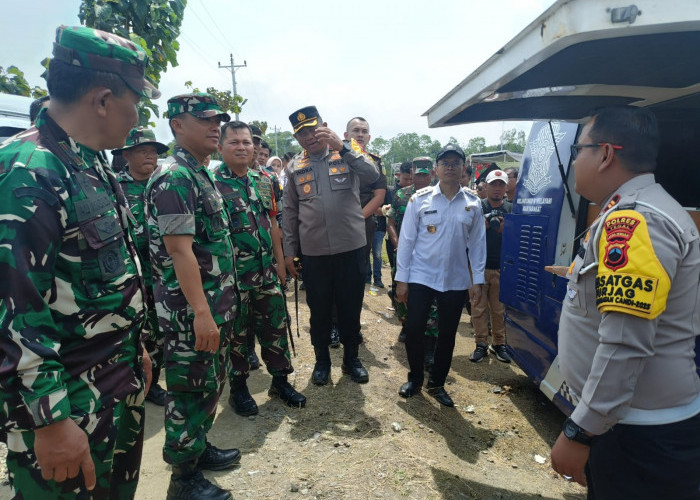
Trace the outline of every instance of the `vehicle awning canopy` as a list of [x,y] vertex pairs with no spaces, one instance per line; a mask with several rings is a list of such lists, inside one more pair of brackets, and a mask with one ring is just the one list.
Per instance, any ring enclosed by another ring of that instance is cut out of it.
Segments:
[[[657,114],[691,113],[700,110],[700,2],[677,0],[658,2],[639,0],[634,11],[631,5],[622,10],[607,2],[596,0],[560,0],[425,113],[431,127],[490,121],[551,119],[574,121],[581,120],[597,107],[621,104],[652,107]],[[625,22],[613,22],[613,17],[625,16],[629,16]]]

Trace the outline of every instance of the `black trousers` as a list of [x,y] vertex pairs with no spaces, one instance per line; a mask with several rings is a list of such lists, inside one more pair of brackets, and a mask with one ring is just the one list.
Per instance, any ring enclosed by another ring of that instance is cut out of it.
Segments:
[[303,256],[302,261],[306,291],[306,298],[310,311],[311,341],[315,347],[325,347],[329,345],[333,306],[334,302],[337,309],[337,322],[341,342],[347,347],[357,346],[359,342],[360,322],[366,274],[365,246],[354,250],[333,255],[315,256]]
[[604,434],[594,438],[585,471],[587,479],[589,500],[619,500],[623,499],[646,500],[672,499],[677,500],[700,500],[700,414],[686,420],[672,424],[647,426],[618,424]]
[[421,284],[409,283],[409,291],[407,307],[407,316],[404,326],[406,337],[405,345],[410,371],[408,376],[414,383],[422,385],[424,378],[424,339],[430,308],[434,298],[437,298],[438,324],[438,334],[434,360],[434,364],[429,375],[429,383],[433,386],[440,386],[444,384],[451,365],[455,342],[455,338],[466,296],[468,290],[447,291],[441,292]]

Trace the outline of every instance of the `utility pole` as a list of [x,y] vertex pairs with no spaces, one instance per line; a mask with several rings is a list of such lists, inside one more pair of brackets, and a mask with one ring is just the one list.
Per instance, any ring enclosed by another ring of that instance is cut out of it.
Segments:
[[[247,63],[244,59],[244,65],[235,65],[232,54],[231,52],[230,57],[230,65],[226,66],[227,65],[222,65],[218,61],[218,68],[230,69],[232,78],[232,82],[234,102],[237,95],[236,84],[236,80],[235,73],[237,68],[247,67]],[[235,119],[239,121],[239,114],[237,111],[235,114]]]

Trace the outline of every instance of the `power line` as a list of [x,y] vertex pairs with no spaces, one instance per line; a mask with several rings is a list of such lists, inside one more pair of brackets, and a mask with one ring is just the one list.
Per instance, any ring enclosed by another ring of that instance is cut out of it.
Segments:
[[190,9],[192,13],[195,17],[200,23],[207,31],[209,33],[214,36],[215,41],[225,50],[228,50],[230,44],[226,41],[220,38],[209,28],[209,24],[205,23],[194,8],[194,4],[190,4]]
[[233,52],[237,52],[235,48],[226,35],[220,28],[218,24],[206,7],[204,1],[200,2],[202,7],[207,15],[211,20],[214,25],[219,32],[227,43],[228,43],[229,47],[232,51]]

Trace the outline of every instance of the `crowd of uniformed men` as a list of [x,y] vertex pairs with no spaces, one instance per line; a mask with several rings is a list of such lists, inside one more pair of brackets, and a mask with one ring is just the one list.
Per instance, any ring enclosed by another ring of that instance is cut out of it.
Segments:
[[[125,39],[87,27],[59,27],[48,75],[49,100],[37,114],[33,127],[6,142],[0,149],[0,268],[3,272],[0,349],[0,424],[8,449],[7,464],[16,498],[133,498],[138,481],[144,430],[144,398],[165,406],[164,460],[173,466],[167,499],[230,499],[231,494],[203,477],[202,470],[224,470],[240,462],[239,449],[219,449],[206,439],[227,378],[230,386],[229,405],[240,415],[255,415],[259,410],[245,383],[250,370],[259,366],[253,341],[259,341],[262,360],[272,377],[269,393],[292,407],[305,407],[306,399],[286,379],[293,372],[286,328],[289,323],[284,291],[288,277],[303,278],[310,314],[310,334],[316,360],[311,381],[318,386],[330,382],[330,346],[344,345],[342,372],[360,384],[370,379],[358,355],[362,302],[367,281],[381,288],[381,244],[386,230],[393,277],[391,297],[403,326],[399,340],[405,342],[410,373],[398,393],[406,399],[422,391],[427,370],[426,391],[445,407],[454,405],[444,386],[451,362],[457,327],[465,304],[473,306],[476,348],[469,358],[476,363],[493,351],[499,361],[510,362],[498,296],[500,245],[504,214],[510,211],[505,192],[512,175],[494,167],[485,178],[485,201],[463,186],[471,175],[463,150],[448,143],[434,158],[421,157],[399,167],[396,186],[388,191],[379,158],[364,150],[371,138],[368,121],[358,116],[349,120],[343,138],[329,128],[314,105],[292,112],[289,118],[302,153],[273,158],[258,129],[231,119],[211,95],[198,92],[169,98],[167,114],[176,145],[160,166],[157,157],[168,150],[148,129],[136,128],[138,99],[160,94],[143,76],[147,62],[144,50]],[[210,155],[218,151],[223,162],[208,169]],[[107,164],[104,149],[113,149],[114,164]],[[163,374],[167,390],[157,384]]]

